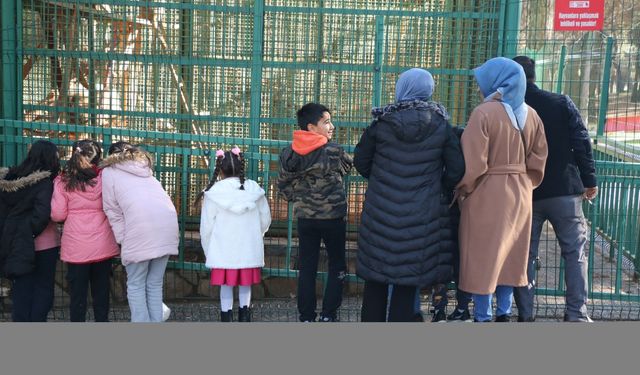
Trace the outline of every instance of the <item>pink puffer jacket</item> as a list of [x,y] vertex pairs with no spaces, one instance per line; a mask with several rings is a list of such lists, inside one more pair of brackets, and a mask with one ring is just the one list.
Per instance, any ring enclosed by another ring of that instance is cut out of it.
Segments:
[[78,189],[70,192],[66,190],[65,184],[59,175],[54,181],[54,189],[51,206],[51,219],[56,222],[64,222],[61,244],[60,260],[71,263],[90,263],[104,260],[119,255],[119,248],[106,216],[103,210],[102,197],[102,179],[100,174],[95,179],[96,183],[93,187],[87,184],[84,191]]

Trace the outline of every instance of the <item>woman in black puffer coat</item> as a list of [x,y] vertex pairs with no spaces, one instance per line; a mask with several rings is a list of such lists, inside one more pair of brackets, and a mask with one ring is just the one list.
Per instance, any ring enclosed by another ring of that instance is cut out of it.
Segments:
[[401,74],[396,85],[396,103],[372,111],[374,121],[364,132],[355,150],[354,165],[358,171],[368,182],[358,239],[357,274],[365,280],[361,321],[385,321],[388,284],[394,285],[388,316],[388,321],[413,321],[413,303],[416,287],[450,281],[452,276],[452,253],[440,242],[450,236],[450,228],[442,228],[442,190],[452,191],[464,173],[464,162],[459,141],[448,121],[448,114],[443,106],[430,100],[434,85],[432,75],[425,70],[415,68]]

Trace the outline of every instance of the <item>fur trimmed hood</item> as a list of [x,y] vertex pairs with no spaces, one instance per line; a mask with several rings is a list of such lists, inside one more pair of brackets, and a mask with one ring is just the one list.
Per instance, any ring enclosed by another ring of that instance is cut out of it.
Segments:
[[111,155],[105,159],[100,164],[100,168],[105,168],[112,167],[140,177],[149,177],[153,175],[153,162],[148,153],[139,151],[133,152],[128,152],[126,151],[121,153]]
[[150,169],[153,169],[153,162],[149,154],[145,152],[138,151],[134,152],[125,152],[127,151],[111,155],[101,161],[99,167],[102,168],[110,167],[119,164],[125,163],[130,161],[141,162],[147,165]]
[[449,120],[450,117],[445,107],[440,103],[432,101],[412,100],[414,101],[406,101],[389,104],[383,107],[377,107],[372,109],[371,113],[375,121],[376,120],[388,114],[401,111],[413,109],[425,111],[431,111],[438,114],[446,120]]
[[45,179],[50,178],[52,172],[46,171],[35,171],[27,176],[18,178],[14,180],[7,180],[6,178],[9,172],[9,168],[0,168],[0,191],[8,193],[16,192],[22,189],[36,184],[41,181]]

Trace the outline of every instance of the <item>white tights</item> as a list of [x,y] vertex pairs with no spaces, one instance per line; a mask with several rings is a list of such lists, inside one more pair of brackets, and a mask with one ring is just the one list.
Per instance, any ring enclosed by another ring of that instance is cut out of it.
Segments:
[[[232,310],[233,306],[233,286],[226,285],[222,285],[220,288],[221,311],[225,311],[224,312]],[[238,286],[239,292],[238,291],[239,305],[241,307],[250,306],[251,296],[251,286]]]

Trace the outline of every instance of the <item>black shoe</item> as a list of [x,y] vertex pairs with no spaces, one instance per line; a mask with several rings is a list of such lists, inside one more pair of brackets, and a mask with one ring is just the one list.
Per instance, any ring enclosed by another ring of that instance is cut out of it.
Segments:
[[416,313],[414,316],[413,322],[424,322],[424,318],[422,314],[423,313]]
[[506,314],[502,315],[497,316],[495,322],[510,322],[511,320],[511,316]]
[[449,321],[468,322],[472,322],[473,320],[470,315],[470,313],[468,309],[461,310],[457,308],[451,313],[451,314],[447,316],[447,320]]
[[238,322],[251,322],[251,310],[248,306],[244,306],[244,307],[238,309]]
[[517,321],[520,322],[535,322],[535,318],[533,317],[526,317],[518,316]]
[[433,312],[433,316],[431,322],[446,322],[447,320],[446,312],[442,309],[438,309]]
[[227,311],[221,311],[220,314],[220,321],[223,322],[232,322],[233,320],[233,311],[231,310]]

